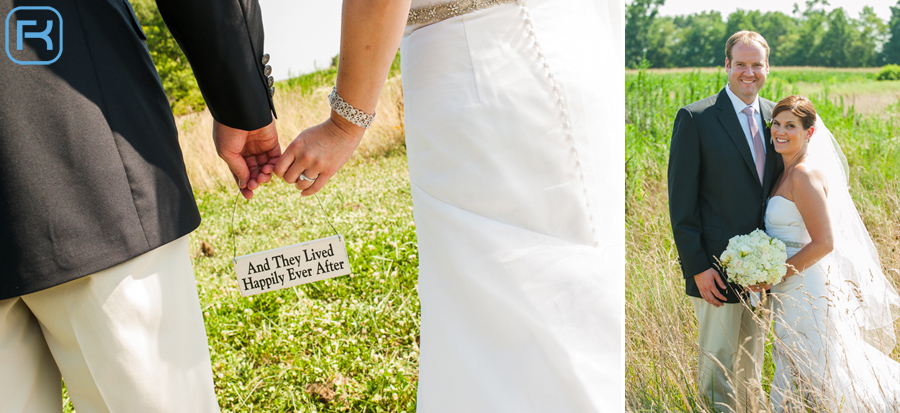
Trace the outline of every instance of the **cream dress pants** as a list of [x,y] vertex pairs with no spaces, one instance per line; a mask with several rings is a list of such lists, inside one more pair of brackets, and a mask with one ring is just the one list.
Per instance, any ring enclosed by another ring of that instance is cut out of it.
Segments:
[[61,378],[65,380],[69,395],[78,413],[107,412],[218,412],[206,336],[188,249],[188,235],[159,248],[111,268],[52,288],[15,298],[0,300],[0,397],[3,413],[37,413],[62,412]]
[[757,412],[767,405],[760,381],[763,361],[765,340],[771,321],[772,300],[768,299],[764,306],[769,311],[761,317],[756,317],[744,304],[725,304],[718,309],[701,298],[690,297],[697,315],[699,332],[698,388],[701,394],[708,396],[714,402],[716,411],[723,412]]

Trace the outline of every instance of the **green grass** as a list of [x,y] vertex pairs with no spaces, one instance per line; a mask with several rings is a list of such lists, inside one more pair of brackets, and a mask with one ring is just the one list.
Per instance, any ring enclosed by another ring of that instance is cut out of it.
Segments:
[[900,81],[875,81],[871,79],[865,79],[833,84],[826,84],[807,81],[803,81],[797,82],[798,93],[805,95],[812,95],[823,92],[827,88],[833,95],[844,96],[854,94],[874,94],[888,92],[900,92]]
[[[328,216],[345,239],[354,274],[246,298],[240,297],[231,263],[233,240],[230,229],[235,195],[230,188],[196,194],[204,221],[192,237],[192,251],[199,251],[194,263],[200,290],[219,401],[224,412],[328,412],[332,411],[375,412],[414,411],[417,380],[419,305],[416,289],[417,275],[417,250],[405,154],[397,152],[387,157],[363,161],[343,168],[319,194],[325,213],[314,197],[301,197],[294,187],[280,183],[270,184],[256,193],[252,202],[239,201],[235,216],[236,246],[238,255],[333,235]],[[199,256],[200,244],[205,241],[215,249],[214,257]]]
[[297,76],[291,77],[288,79],[276,82],[276,88],[282,93],[290,93],[297,92],[305,94],[309,94],[313,90],[323,85],[334,84],[337,72],[336,68],[332,67]]
[[[420,312],[417,291],[418,261],[405,149],[402,145],[377,158],[359,158],[344,166],[315,197],[301,197],[295,188],[277,179],[256,192],[252,201],[238,200],[231,186],[194,193],[204,221],[191,238],[200,297],[203,306],[218,399],[223,412],[415,412]],[[231,257],[333,235],[335,229],[344,236],[353,271],[351,275],[244,298],[239,295]],[[285,93],[309,94],[312,90],[335,83],[335,67],[281,81]],[[211,245],[216,253],[210,257],[201,254],[201,243]],[[391,76],[399,75],[399,52],[391,66]]]

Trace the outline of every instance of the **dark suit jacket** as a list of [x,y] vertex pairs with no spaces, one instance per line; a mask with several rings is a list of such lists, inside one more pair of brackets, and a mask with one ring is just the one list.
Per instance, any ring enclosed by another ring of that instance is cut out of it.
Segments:
[[[50,32],[54,45],[63,47],[58,60],[48,65],[20,65],[12,60],[50,60],[59,50],[47,51],[41,39],[24,39],[24,49],[14,49],[11,56],[0,55],[0,299],[18,296],[54,286],[114,266],[188,234],[201,220],[185,170],[174,121],[139,25],[127,0],[44,0],[39,2],[20,0],[0,0],[0,17],[7,18],[17,6],[51,6],[63,21],[52,26],[62,33]],[[257,129],[272,122],[271,98],[261,58],[264,53],[261,14],[256,0],[158,0],[159,10],[189,59],[213,116],[224,125],[247,130]],[[47,13],[29,16],[21,9],[13,13],[11,33],[16,34],[15,20],[38,19],[37,32],[44,28]]]
[[[717,95],[691,104],[679,110],[675,120],[671,144],[668,171],[668,186],[670,217],[688,296],[701,297],[692,276],[714,267],[721,272],[716,259],[725,249],[730,238],[736,235],[747,234],[762,227],[767,198],[777,177],[783,170],[783,161],[773,148],[769,127],[764,127],[764,142],[766,146],[766,165],[762,185],[759,181],[749,145],[727,93],[724,89]],[[739,302],[740,288],[730,284],[723,292],[729,303]],[[760,111],[764,120],[770,119],[774,103],[760,97]]]

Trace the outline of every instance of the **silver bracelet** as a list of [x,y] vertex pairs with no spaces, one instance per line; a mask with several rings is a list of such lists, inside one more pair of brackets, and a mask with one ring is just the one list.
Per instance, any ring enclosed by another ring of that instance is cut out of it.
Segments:
[[334,111],[347,120],[356,125],[363,128],[369,128],[375,117],[375,113],[369,115],[355,108],[351,105],[343,100],[337,92],[334,86],[332,91],[328,98],[330,106]]

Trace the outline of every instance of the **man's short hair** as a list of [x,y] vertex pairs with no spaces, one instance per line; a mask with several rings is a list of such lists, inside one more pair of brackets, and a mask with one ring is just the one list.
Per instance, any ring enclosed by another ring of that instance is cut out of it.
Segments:
[[765,51],[765,59],[768,61],[770,50],[766,41],[758,32],[744,30],[734,33],[726,42],[725,54],[729,62],[733,59],[732,52],[733,47],[737,44],[753,44],[755,43],[761,46]]

